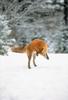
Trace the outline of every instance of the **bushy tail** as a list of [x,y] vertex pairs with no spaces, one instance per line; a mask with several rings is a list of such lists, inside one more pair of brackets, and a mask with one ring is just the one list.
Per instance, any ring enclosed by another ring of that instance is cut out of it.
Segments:
[[19,53],[23,53],[26,52],[26,46],[20,46],[22,47],[17,46],[19,47],[12,47],[11,50],[13,52]]

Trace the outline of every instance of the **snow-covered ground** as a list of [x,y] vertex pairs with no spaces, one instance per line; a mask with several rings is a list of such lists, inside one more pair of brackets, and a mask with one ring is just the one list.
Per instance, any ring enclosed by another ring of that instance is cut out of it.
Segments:
[[34,67],[31,60],[31,69],[28,69],[27,64],[27,59],[28,61],[26,54],[21,54],[9,52],[9,56],[0,56],[0,100],[68,100],[68,54],[49,54],[50,59],[48,60],[47,60],[41,56],[38,56],[36,59],[36,61],[37,67]]

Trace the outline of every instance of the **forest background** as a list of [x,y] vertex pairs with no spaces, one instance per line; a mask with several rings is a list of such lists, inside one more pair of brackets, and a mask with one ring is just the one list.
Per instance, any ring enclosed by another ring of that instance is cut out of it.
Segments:
[[[64,0],[4,0],[0,0],[0,54],[7,54],[8,48],[11,47],[15,45],[17,45],[21,46],[31,42],[34,39],[39,38],[43,39],[48,43],[49,47],[49,52],[52,53],[68,53],[68,26],[66,22],[65,24],[65,12],[64,10],[65,4]],[[68,5],[66,5],[67,7],[68,10]],[[66,1],[68,0],[65,0]],[[67,14],[68,16],[68,13]]]

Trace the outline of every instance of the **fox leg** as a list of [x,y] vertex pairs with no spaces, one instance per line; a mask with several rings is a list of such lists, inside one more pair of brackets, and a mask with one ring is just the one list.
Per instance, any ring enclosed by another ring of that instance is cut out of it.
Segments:
[[47,53],[46,54],[46,58],[49,59],[49,57]]
[[37,66],[35,62],[36,54],[37,53],[34,53],[33,58],[33,62],[34,66]]
[[31,69],[30,64],[32,53],[31,54],[28,50],[27,52],[28,60],[28,67],[30,70],[30,67]]
[[31,67],[30,66],[31,56],[28,56],[28,66],[29,70]]

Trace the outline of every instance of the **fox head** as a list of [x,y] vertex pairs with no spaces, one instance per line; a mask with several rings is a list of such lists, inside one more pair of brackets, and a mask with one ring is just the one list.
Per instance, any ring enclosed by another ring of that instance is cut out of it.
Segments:
[[49,60],[49,57],[47,53],[48,51],[48,45],[46,43],[45,45],[42,49],[41,54],[42,55],[45,57],[46,57],[47,60]]

